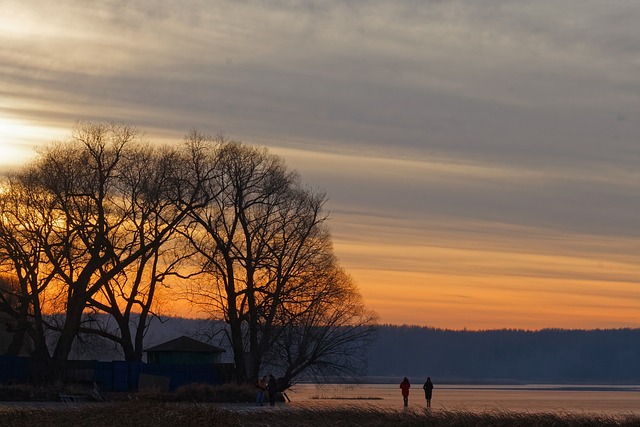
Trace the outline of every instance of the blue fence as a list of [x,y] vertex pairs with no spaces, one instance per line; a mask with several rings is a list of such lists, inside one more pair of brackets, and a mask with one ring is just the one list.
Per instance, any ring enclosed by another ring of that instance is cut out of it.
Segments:
[[20,383],[28,381],[29,377],[29,359],[27,358],[3,355],[0,355],[0,383]]
[[[89,361],[70,361],[67,368],[67,376],[69,381],[78,381],[82,382],[95,381],[99,386],[101,390],[118,392],[135,391],[139,386],[140,376],[144,374],[165,379],[171,391],[178,387],[192,383],[221,384],[230,380],[233,364],[157,364],[135,363],[120,361],[107,362]],[[30,381],[32,369],[29,358],[9,356],[0,356],[0,383],[23,383]]]
[[151,364],[114,361],[115,362],[98,362],[96,368],[96,381],[103,390],[110,390],[118,392],[137,390],[139,386],[139,381],[142,374],[168,379],[169,389],[174,390],[178,387],[192,383],[222,384],[228,380],[230,370],[228,364]]

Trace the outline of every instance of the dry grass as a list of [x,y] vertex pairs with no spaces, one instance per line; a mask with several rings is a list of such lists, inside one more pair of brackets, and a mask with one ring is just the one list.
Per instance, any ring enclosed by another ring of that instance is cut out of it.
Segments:
[[189,384],[181,387],[175,390],[174,394],[177,401],[202,402],[255,402],[256,388],[252,386],[240,385],[230,383],[221,385],[199,384]]
[[60,394],[79,395],[89,395],[90,391],[90,386],[85,386],[73,384],[56,387],[49,385],[42,385],[42,386],[27,384],[17,384],[13,385],[0,385],[0,401],[58,401]]
[[430,413],[369,408],[315,409],[298,409],[279,406],[274,409],[266,407],[258,408],[248,405],[233,409],[225,409],[213,404],[164,402],[157,403],[137,401],[74,405],[59,404],[56,408],[40,409],[17,408],[0,412],[1,425],[9,427],[48,426],[70,426],[115,427],[138,426],[171,427],[175,426],[194,427],[218,426],[235,427],[280,426],[284,427],[357,426],[397,426],[401,427],[426,426],[480,427],[487,426],[555,426],[640,426],[640,415],[617,416],[574,414],[496,412],[477,413],[454,411],[434,411]]
[[[147,402],[200,402],[231,403],[254,402],[256,390],[254,386],[230,384],[215,385],[207,384],[193,383],[180,387],[171,393],[157,389],[146,389],[131,393],[101,393],[106,400],[113,401],[126,401],[133,400]],[[19,384],[15,385],[0,385],[0,402],[60,402],[60,395],[71,395],[84,396],[91,400],[91,385],[66,384],[57,387],[49,385],[40,386],[28,384]]]
[[113,393],[108,395],[112,400],[123,400],[123,397],[130,401],[132,399],[147,402],[174,402],[227,403],[246,403],[255,401],[256,391],[255,387],[244,385],[228,384],[216,385],[197,383],[192,383],[178,388],[174,391],[169,393],[154,389],[139,391],[132,394]]

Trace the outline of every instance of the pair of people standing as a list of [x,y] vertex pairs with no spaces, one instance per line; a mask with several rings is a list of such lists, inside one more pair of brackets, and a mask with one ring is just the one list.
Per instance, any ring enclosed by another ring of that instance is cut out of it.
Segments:
[[277,382],[274,376],[270,375],[267,381],[267,376],[261,377],[258,381],[257,385],[257,389],[256,402],[257,406],[263,406],[264,396],[265,390],[268,394],[269,398],[270,406],[275,406],[275,399],[277,391]]
[[[409,390],[411,386],[410,382],[407,377],[404,377],[399,387],[401,390],[404,402],[404,406],[407,407],[408,403]],[[423,386],[425,394],[425,398],[427,403],[427,407],[431,408],[431,403],[433,387],[433,384],[429,376]]]

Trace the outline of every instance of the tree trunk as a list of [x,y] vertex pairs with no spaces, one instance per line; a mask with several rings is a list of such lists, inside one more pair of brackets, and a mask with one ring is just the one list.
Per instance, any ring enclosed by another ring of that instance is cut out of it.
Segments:
[[25,335],[26,335],[25,326],[23,322],[19,322],[18,326],[14,332],[12,336],[11,341],[7,349],[7,355],[18,356],[22,348],[23,348]]
[[53,356],[52,378],[55,382],[64,380],[67,362],[75,339],[78,334],[84,308],[83,302],[85,299],[76,297],[70,299],[66,315],[66,319],[56,346]]
[[242,331],[239,323],[237,320],[230,323],[232,347],[234,352],[235,374],[236,383],[241,384],[245,383],[248,381],[246,369],[246,358],[242,338]]

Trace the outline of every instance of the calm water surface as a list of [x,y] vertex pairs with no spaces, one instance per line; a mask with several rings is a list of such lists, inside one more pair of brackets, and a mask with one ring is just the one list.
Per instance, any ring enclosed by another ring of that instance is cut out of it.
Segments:
[[[601,413],[610,414],[640,414],[640,386],[579,386],[557,385],[482,386],[472,385],[435,385],[432,402],[432,410],[464,410],[477,412],[486,411],[557,412]],[[373,406],[388,408],[402,408],[402,397],[397,384],[329,385],[301,384],[288,391],[292,406],[356,406],[360,407]],[[422,409],[426,406],[421,382],[412,385],[409,397],[409,408]]]

